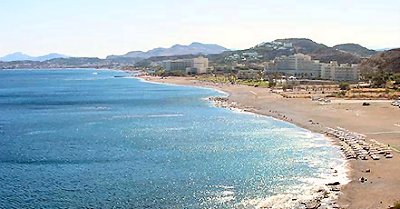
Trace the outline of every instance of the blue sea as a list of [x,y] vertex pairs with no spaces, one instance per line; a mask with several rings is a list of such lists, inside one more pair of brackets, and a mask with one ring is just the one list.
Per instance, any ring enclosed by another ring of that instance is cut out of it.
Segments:
[[283,204],[282,199],[306,194],[310,188],[334,178],[342,178],[341,173],[333,175],[332,168],[341,169],[345,162],[338,148],[322,135],[312,133],[289,123],[258,115],[238,112],[216,107],[205,98],[212,96],[224,96],[224,94],[211,89],[150,83],[134,78],[123,71],[84,69],[66,69],[62,70],[0,70],[0,208],[205,208],[236,208],[257,207],[261,204]]

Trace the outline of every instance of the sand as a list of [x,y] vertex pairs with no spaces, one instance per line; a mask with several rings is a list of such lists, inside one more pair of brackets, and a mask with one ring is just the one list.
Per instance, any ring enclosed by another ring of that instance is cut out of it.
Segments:
[[[333,100],[331,104],[322,105],[309,99],[295,98],[297,99],[284,98],[281,96],[273,93],[268,89],[239,85],[221,84],[199,81],[189,77],[170,77],[161,79],[156,77],[142,77],[147,80],[162,83],[208,87],[220,90],[229,93],[228,101],[238,103],[241,109],[245,109],[252,112],[285,120],[312,131],[321,133],[325,130],[324,127],[342,127],[351,131],[360,133],[366,135],[368,139],[375,139],[380,142],[385,144],[389,144],[393,147],[400,148],[400,108],[391,106],[390,102],[384,101],[370,102],[371,106],[362,106],[363,101]],[[369,160],[365,161],[357,160],[349,160],[350,169],[349,176],[351,182],[341,188],[341,194],[338,201],[340,207],[352,209],[387,208],[395,202],[400,200],[400,153],[393,152],[394,157],[391,159],[382,159],[378,161]],[[357,181],[361,176],[369,180],[364,183]],[[370,173],[365,172],[366,169],[371,169]]]

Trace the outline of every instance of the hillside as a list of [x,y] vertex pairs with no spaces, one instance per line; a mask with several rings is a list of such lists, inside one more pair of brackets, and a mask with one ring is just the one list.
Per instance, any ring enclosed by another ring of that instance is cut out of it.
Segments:
[[395,73],[400,73],[400,48],[397,48],[379,53],[363,61],[360,65],[360,70],[363,72],[379,71]]
[[218,54],[228,50],[228,49],[219,45],[213,44],[204,44],[196,42],[193,43],[189,45],[184,45],[176,44],[169,48],[155,48],[151,50],[145,52],[141,51],[136,51],[128,52],[127,54],[118,56],[119,55],[113,55],[106,57],[109,58],[122,57],[141,58],[146,59],[152,57],[172,56],[181,55],[194,55],[201,54],[205,55],[212,54]]
[[317,43],[310,39],[304,38],[288,38],[286,39],[276,39],[275,41],[262,43],[256,46],[249,49],[225,52],[218,55],[214,55],[210,56],[211,60],[218,63],[222,63],[226,64],[233,61],[241,63],[246,62],[254,62],[256,63],[273,60],[275,58],[284,55],[288,56],[297,53],[301,53],[309,55],[314,59],[325,63],[329,63],[331,61],[336,61],[341,64],[346,63],[356,64],[361,62],[361,57],[348,52],[338,50],[327,46],[323,44]]
[[314,59],[319,60],[322,62],[327,63],[331,61],[336,61],[339,63],[349,63],[353,64],[358,63],[361,61],[360,57],[351,53],[343,51],[336,50],[335,48],[326,46],[326,45],[314,42],[313,40],[304,38],[289,38],[287,39],[280,39],[274,40],[279,42],[288,43],[292,43],[294,49],[296,53],[301,53],[310,55]]
[[332,48],[345,52],[347,52],[360,57],[369,57],[377,53],[377,51],[369,49],[358,44],[350,43],[346,44],[341,44],[333,46]]
[[295,49],[296,53],[311,54],[319,50],[322,50],[328,48],[326,45],[317,43],[310,39],[304,38],[288,38],[286,39],[279,39],[275,40],[275,42],[290,43],[292,44],[294,49]]

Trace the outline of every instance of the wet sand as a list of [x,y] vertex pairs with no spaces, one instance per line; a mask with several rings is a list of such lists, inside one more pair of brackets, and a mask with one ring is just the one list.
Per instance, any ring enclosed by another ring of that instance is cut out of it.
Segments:
[[[228,101],[237,103],[241,109],[260,114],[270,116],[290,122],[315,132],[323,133],[326,127],[341,127],[351,131],[360,133],[366,135],[368,139],[375,139],[380,142],[385,144],[389,144],[394,148],[400,149],[400,108],[391,106],[389,101],[370,102],[371,106],[362,106],[362,101],[335,100],[330,104],[322,105],[309,99],[295,98],[297,99],[284,98],[281,96],[273,93],[268,89],[239,85],[221,84],[199,81],[189,77],[170,77],[161,79],[156,77],[143,77],[145,80],[162,83],[208,87],[223,91],[229,93]],[[340,196],[338,202],[340,207],[352,209],[387,208],[395,202],[400,200],[400,154],[394,151],[392,160],[383,158],[377,161],[371,159],[366,161],[358,160],[349,160],[350,170],[349,177],[351,182],[342,187]],[[358,179],[362,177],[367,178],[367,182],[361,183]],[[364,171],[370,169],[370,174]]]

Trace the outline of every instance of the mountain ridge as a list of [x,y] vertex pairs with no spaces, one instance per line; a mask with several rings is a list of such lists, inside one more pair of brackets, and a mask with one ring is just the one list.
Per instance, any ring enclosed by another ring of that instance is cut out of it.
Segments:
[[364,57],[369,57],[379,52],[376,51],[365,47],[364,47],[359,44],[351,43],[347,43],[343,44],[339,44],[332,47],[333,48],[337,50],[338,50],[350,53],[357,56]]
[[132,51],[127,53],[123,55],[113,55],[107,56],[107,59],[112,58],[120,57],[141,58],[146,59],[151,57],[170,56],[182,55],[197,54],[201,54],[205,55],[212,54],[217,54],[221,53],[225,51],[229,51],[229,49],[216,44],[205,44],[197,42],[194,42],[189,45],[176,44],[168,48],[159,47],[146,51]]
[[67,58],[68,56],[56,53],[50,53],[45,55],[37,56],[33,56],[20,52],[13,52],[15,53],[8,54],[2,57],[0,57],[0,61],[6,62],[19,61],[45,61],[57,58]]

